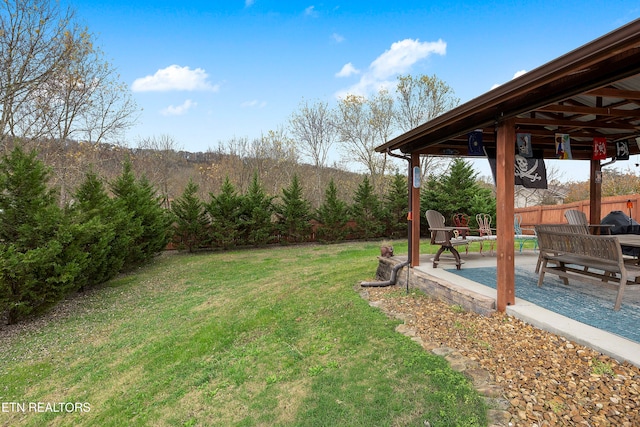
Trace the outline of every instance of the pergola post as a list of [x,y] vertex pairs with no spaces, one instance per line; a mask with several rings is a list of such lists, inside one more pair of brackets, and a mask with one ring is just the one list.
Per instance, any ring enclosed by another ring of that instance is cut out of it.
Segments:
[[[411,267],[419,266],[420,262],[419,260],[420,254],[419,248],[420,246],[420,188],[416,188],[413,184],[414,180],[410,179],[409,186],[411,194],[410,218],[411,222],[411,261]],[[411,170],[413,171],[415,167],[420,167],[420,155],[416,153],[411,153]]]
[[602,180],[600,160],[590,160],[590,187],[589,224],[600,224],[602,216],[601,215],[601,208]]
[[506,311],[506,306],[515,304],[515,260],[514,235],[515,163],[515,143],[516,139],[514,119],[508,119],[498,123],[496,139],[496,189],[497,211],[496,215],[497,253],[497,310],[501,312]]

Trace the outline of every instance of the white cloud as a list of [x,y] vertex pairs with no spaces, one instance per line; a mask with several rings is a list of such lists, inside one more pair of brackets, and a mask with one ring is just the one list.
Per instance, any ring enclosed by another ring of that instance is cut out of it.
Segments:
[[158,70],[155,74],[136,79],[133,83],[131,88],[135,92],[158,91],[172,91],[177,90],[196,91],[196,90],[217,92],[219,89],[219,85],[213,85],[208,80],[208,75],[205,70],[201,68],[191,69],[187,66],[183,67],[176,65],[171,65],[163,69]]
[[[521,71],[517,71],[512,78],[512,80],[521,76],[527,73],[527,70],[519,70]],[[502,85],[502,83],[500,84],[495,84],[491,87],[491,91],[492,90]]]
[[514,75],[513,79],[514,79],[523,75],[527,73],[527,71],[525,70],[519,70],[521,71],[517,71]]
[[434,42],[419,42],[418,40],[407,39],[393,43],[390,49],[386,51],[370,64],[370,71],[377,79],[385,79],[400,73],[404,73],[410,69],[412,65],[434,53],[442,55],[446,54],[446,44],[441,40]]
[[340,43],[344,42],[345,38],[345,37],[337,33],[333,33],[332,36],[331,36],[336,43]]
[[306,16],[317,17],[318,15],[318,14],[315,10],[315,6],[312,5],[312,6],[307,7],[304,12],[305,17]]
[[195,108],[198,104],[188,99],[182,104],[178,106],[171,105],[161,111],[162,116],[177,116],[186,114],[190,109]]
[[392,44],[390,48],[379,56],[370,64],[369,68],[362,76],[358,83],[337,93],[336,97],[341,98],[349,94],[364,95],[372,91],[377,91],[384,88],[389,88],[395,84],[392,80],[395,76],[409,72],[414,64],[434,54],[442,55],[446,55],[446,43],[441,40],[434,42],[420,42],[419,40],[405,39]]
[[246,108],[262,108],[266,106],[267,105],[266,101],[250,100],[251,101],[246,101],[242,103],[241,102],[241,107]]
[[348,77],[354,74],[359,74],[360,70],[356,69],[353,65],[353,64],[349,62],[349,63],[345,64],[339,72],[334,75],[337,77]]
[[245,0],[245,7],[251,7],[255,2],[255,0]]

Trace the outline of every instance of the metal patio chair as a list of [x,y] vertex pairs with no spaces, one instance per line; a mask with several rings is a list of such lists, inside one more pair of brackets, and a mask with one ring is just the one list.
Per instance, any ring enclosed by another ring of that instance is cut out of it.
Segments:
[[[514,237],[515,241],[519,243],[519,252],[521,253],[524,245],[526,241],[534,241],[534,250],[536,250],[538,245],[537,238],[535,233],[535,229],[522,228],[522,216],[519,214],[514,214],[514,231],[515,235]],[[525,231],[529,231],[533,234],[525,233]]]
[[490,241],[490,254],[493,254],[495,243],[498,237],[493,233],[493,229],[491,227],[492,222],[492,218],[490,214],[482,213],[476,215],[476,220],[478,227],[478,231],[480,239],[480,254],[483,255],[483,245],[484,241]]

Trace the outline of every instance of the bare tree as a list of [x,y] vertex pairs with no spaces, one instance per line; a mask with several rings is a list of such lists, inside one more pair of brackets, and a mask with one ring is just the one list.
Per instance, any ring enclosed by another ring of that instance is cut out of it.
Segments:
[[140,110],[130,94],[129,90],[126,85],[118,81],[115,73],[107,73],[104,77],[98,90],[94,91],[90,104],[92,108],[88,109],[82,118],[83,139],[91,143],[101,143],[105,142],[118,144],[124,130],[130,128],[139,116]]
[[[398,125],[403,132],[411,130],[453,108],[459,104],[459,98],[455,97],[453,89],[434,75],[430,76],[423,75],[418,77],[409,76],[398,76],[398,82],[396,88],[396,98],[398,107],[396,118]],[[431,156],[422,156],[421,163],[422,177],[424,181],[429,174],[436,175],[438,171],[446,169],[448,162],[444,159]]]
[[375,147],[386,141],[381,142],[380,135],[385,132],[381,123],[384,120],[376,115],[382,113],[383,108],[374,113],[371,103],[364,96],[354,95],[348,95],[338,103],[338,113],[337,124],[343,149],[348,157],[365,167],[370,177],[371,184],[376,188],[386,170],[387,162],[387,154],[381,155],[375,152]]
[[106,142],[131,125],[137,109],[125,86],[117,81],[119,77],[114,70],[103,58],[102,52],[97,48],[90,33],[73,22],[74,14],[71,9],[61,10],[58,3],[45,0],[3,0],[0,4],[0,103],[2,110],[0,117],[0,138],[13,137],[24,137],[34,139],[45,137],[62,141],[71,138],[93,142]]
[[32,148],[41,149],[41,143],[46,142],[46,161],[52,168],[54,179],[61,191],[61,202],[66,200],[67,189],[78,175],[79,170],[72,170],[69,158],[75,154],[70,139],[95,143],[116,141],[119,134],[133,123],[136,107],[125,87],[117,81],[115,70],[103,59],[102,52],[96,47],[91,33],[74,22],[74,13],[71,8],[61,9],[60,3],[47,0],[1,0],[0,7],[0,142],[6,152],[17,141]]
[[71,9],[61,10],[58,3],[47,0],[3,0],[0,5],[0,103],[2,110],[0,117],[0,141],[4,143],[7,137],[23,136],[37,138],[42,136],[42,118],[34,100],[42,96],[42,89],[48,83],[56,79],[66,67],[74,49],[75,43],[73,38],[78,32],[72,21],[74,16]]
[[260,176],[263,181],[269,185],[271,195],[277,195],[281,193],[281,188],[289,185],[293,176],[297,173],[297,168],[299,157],[294,141],[288,136],[283,126],[275,130],[269,130],[266,134],[261,136],[261,141],[263,156],[268,160],[267,165]]
[[[183,160],[178,153],[181,149],[173,137],[165,134],[142,139],[138,144],[138,148],[135,162],[138,168],[147,178],[152,183],[161,191],[163,199],[167,207],[169,207],[170,200],[178,196],[179,193],[171,193],[169,184],[171,180],[171,172],[175,160],[179,159]],[[178,188],[174,190],[180,191]]]
[[299,107],[299,111],[293,113],[289,121],[289,129],[302,154],[311,159],[312,163],[315,167],[316,177],[316,182],[312,189],[314,201],[318,203],[324,191],[321,184],[322,180],[323,171],[327,166],[327,161],[330,149],[336,141],[338,133],[335,123],[336,119],[335,112],[329,108],[328,103],[319,101],[311,105],[305,100]]
[[397,118],[399,126],[404,133],[430,120],[455,107],[459,104],[460,100],[454,96],[454,90],[435,76],[429,76],[423,75],[417,78],[410,75],[405,76],[399,76],[396,89],[399,112]]
[[337,131],[335,125],[335,113],[329,108],[328,103],[319,101],[311,105],[305,100],[299,107],[299,111],[293,113],[289,121],[289,126],[291,134],[299,145],[301,152],[312,161],[312,164],[318,168],[323,168],[327,166],[327,160],[329,151],[334,144],[337,136]]

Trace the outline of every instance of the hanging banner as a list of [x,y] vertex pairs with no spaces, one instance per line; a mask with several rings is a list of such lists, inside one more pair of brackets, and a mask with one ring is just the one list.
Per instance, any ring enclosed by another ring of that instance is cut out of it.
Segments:
[[515,159],[515,185],[521,185],[526,188],[535,188],[546,189],[548,188],[547,183],[546,169],[544,161],[542,158],[537,159],[535,158],[526,158],[516,154]]
[[607,156],[606,153],[606,137],[593,137],[593,147],[592,160],[605,160]]
[[[515,185],[520,185],[526,188],[541,189],[548,189],[546,167],[541,153],[533,152],[534,156],[539,158],[526,158],[517,154],[515,157],[515,168],[514,181]],[[495,152],[487,152],[488,158],[493,175],[494,183],[496,182],[496,161]]]
[[629,160],[629,141],[624,140],[622,141],[616,141],[616,157],[615,155],[616,160]]
[[533,153],[531,141],[531,134],[527,133],[517,133],[516,137],[516,141],[517,149],[518,154],[524,157],[529,158],[533,157]]
[[570,144],[570,135],[562,133],[555,133],[555,148],[556,158],[561,159],[572,159],[571,149]]
[[481,130],[477,130],[468,134],[468,156],[484,156],[483,143],[483,135]]

